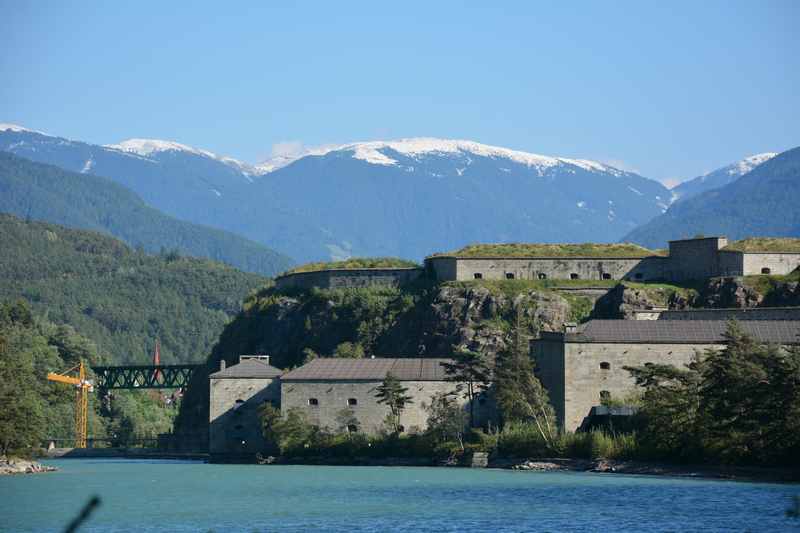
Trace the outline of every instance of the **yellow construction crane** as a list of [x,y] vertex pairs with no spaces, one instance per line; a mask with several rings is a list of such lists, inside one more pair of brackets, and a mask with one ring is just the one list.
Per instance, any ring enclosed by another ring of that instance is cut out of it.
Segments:
[[[76,387],[75,423],[75,448],[86,448],[87,444],[88,400],[88,393],[93,391],[93,386],[92,382],[86,379],[86,368],[81,360],[78,365],[60,374],[49,372],[46,379],[53,381],[72,385]],[[78,375],[77,377],[66,375],[77,370]]]

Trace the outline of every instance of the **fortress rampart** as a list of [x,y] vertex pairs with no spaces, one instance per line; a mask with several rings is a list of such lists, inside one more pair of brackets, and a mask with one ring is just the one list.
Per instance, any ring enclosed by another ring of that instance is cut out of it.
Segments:
[[295,288],[301,289],[320,288],[326,289],[337,288],[358,288],[372,286],[400,286],[411,282],[419,278],[425,271],[421,268],[363,268],[359,269],[335,269],[284,274],[275,279],[276,287],[280,290]]
[[728,242],[723,236],[670,241],[668,256],[655,255],[644,257],[550,257],[486,256],[434,255],[426,258],[424,267],[331,269],[285,274],[276,278],[275,282],[278,289],[343,288],[355,288],[373,286],[401,286],[424,276],[438,281],[501,280],[588,280],[667,281],[676,282],[707,279],[713,277],[769,274],[785,276],[800,266],[800,252],[748,252],[726,249]]

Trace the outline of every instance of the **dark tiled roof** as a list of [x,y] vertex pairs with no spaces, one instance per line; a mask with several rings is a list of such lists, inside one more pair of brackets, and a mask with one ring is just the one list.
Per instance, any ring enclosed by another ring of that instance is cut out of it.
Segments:
[[270,365],[263,360],[253,359],[244,359],[237,364],[229,367],[224,370],[219,371],[210,375],[211,378],[219,379],[220,378],[274,378],[281,375],[282,371]]
[[[564,335],[567,342],[624,343],[655,343],[719,344],[723,341],[723,337],[728,325],[728,321],[678,320],[592,320],[583,325],[577,333]],[[740,328],[760,343],[800,344],[800,321],[784,320],[739,321]]]
[[444,381],[446,376],[441,363],[450,361],[449,359],[427,358],[385,358],[363,359],[328,358],[319,358],[282,376],[282,381],[329,380],[363,380],[368,381],[383,380],[389,372],[401,381]]

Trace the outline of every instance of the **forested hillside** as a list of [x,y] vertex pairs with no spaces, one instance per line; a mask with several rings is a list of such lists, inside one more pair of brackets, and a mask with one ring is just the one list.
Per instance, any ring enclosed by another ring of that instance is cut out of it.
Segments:
[[698,234],[711,235],[725,235],[731,240],[754,236],[789,237],[800,237],[800,148],[795,148],[780,154],[757,166],[751,171],[732,183],[675,203],[662,215],[641,226],[626,236],[623,241],[636,243],[649,247],[664,247],[668,240],[692,237]]
[[176,250],[180,253],[224,262],[245,271],[271,276],[286,270],[292,263],[291,259],[260,244],[228,232],[175,219],[145,204],[140,197],[125,187],[107,178],[64,170],[54,166],[38,163],[4,152],[0,152],[0,211],[30,219],[41,220],[74,228],[100,231],[114,236],[134,247],[140,247],[149,252],[158,252],[163,249]]
[[36,313],[57,324],[68,324],[97,344],[100,353],[106,354],[110,362],[149,362],[156,338],[161,340],[161,359],[163,363],[204,361],[227,321],[239,311],[242,300],[253,290],[268,284],[268,280],[255,274],[244,273],[222,264],[168,253],[153,256],[133,250],[118,240],[93,232],[69,229],[52,224],[23,221],[10,215],[0,215],[0,300],[28,299]]
[[[47,381],[47,372],[61,373],[78,364],[81,359],[87,365],[107,363],[109,358],[98,349],[94,342],[79,334],[69,326],[54,324],[33,314],[26,302],[21,300],[14,302],[0,302],[0,420],[0,454],[16,450],[25,453],[28,446],[39,446],[45,438],[74,439],[74,417],[75,393],[73,387]],[[165,406],[157,391],[115,391],[111,402],[101,402],[96,394],[89,394],[89,436],[93,438],[111,437],[123,445],[133,439],[155,438],[158,434],[170,430],[178,406]]]

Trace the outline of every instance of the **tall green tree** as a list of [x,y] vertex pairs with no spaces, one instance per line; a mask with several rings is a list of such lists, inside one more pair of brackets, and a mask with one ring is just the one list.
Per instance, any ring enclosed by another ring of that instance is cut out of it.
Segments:
[[409,389],[403,386],[399,380],[392,373],[388,373],[381,384],[374,389],[376,393],[377,402],[386,405],[389,409],[389,414],[387,417],[387,422],[394,435],[401,432],[400,418],[402,413],[406,406],[413,403],[413,397],[407,394]]
[[545,444],[552,450],[555,446],[557,431],[555,413],[546,390],[534,373],[534,365],[529,353],[527,339],[523,332],[521,314],[518,310],[514,333],[514,340],[509,350],[499,354],[494,374],[495,397],[504,424],[519,422],[533,424]]
[[450,362],[442,364],[445,371],[447,380],[457,383],[456,390],[469,402],[470,426],[475,428],[475,406],[477,397],[488,389],[491,379],[491,371],[485,356],[480,353],[466,349],[457,351]]
[[9,339],[9,331],[5,328],[0,333],[0,406],[0,455],[6,456],[12,450],[37,446],[44,436],[45,426],[44,412],[45,404],[40,395],[31,354],[17,349]]
[[426,434],[433,436],[438,443],[457,441],[460,447],[464,452],[464,435],[468,420],[467,414],[463,408],[455,399],[452,394],[437,393],[432,396],[430,404],[424,406],[428,414]]

